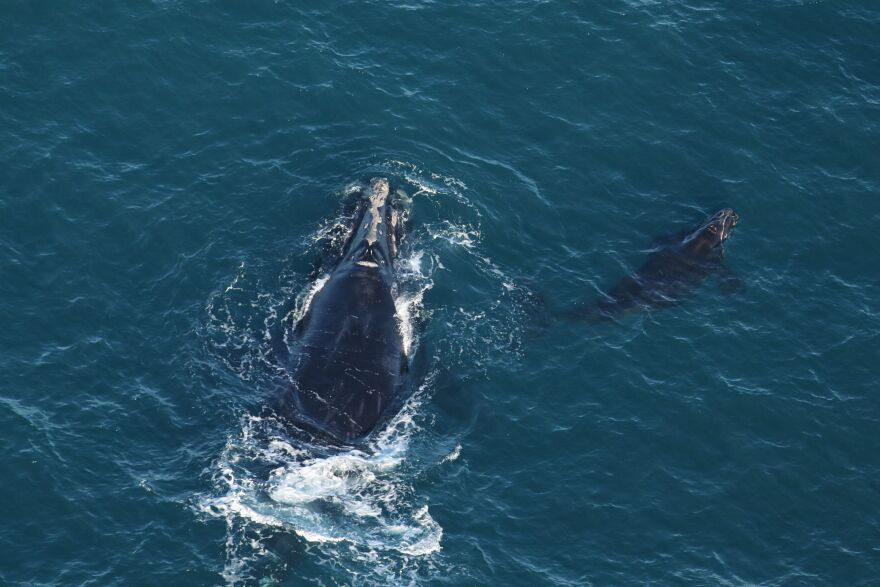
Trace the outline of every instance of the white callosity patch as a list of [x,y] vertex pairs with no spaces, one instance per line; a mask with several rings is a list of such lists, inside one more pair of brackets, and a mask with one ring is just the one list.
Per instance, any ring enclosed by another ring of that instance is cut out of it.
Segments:
[[382,216],[381,209],[386,203],[389,193],[389,184],[386,178],[377,178],[372,180],[369,192],[367,193],[367,197],[369,204],[369,208],[364,216],[365,220],[364,227],[368,229],[365,239],[368,245],[372,246],[377,242],[380,225],[382,224]]

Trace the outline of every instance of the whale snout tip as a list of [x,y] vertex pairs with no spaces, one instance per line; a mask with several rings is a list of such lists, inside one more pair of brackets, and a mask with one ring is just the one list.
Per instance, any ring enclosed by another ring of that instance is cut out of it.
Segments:
[[726,207],[715,213],[710,221],[719,222],[723,227],[732,228],[736,226],[740,218],[739,216],[732,208]]
[[729,238],[733,230],[737,226],[739,219],[739,215],[731,208],[724,208],[715,214],[715,221],[718,226],[718,232],[721,242]]
[[390,185],[388,179],[383,177],[375,177],[370,182],[369,196],[372,198],[380,198],[384,201],[388,196],[390,192]]
[[725,212],[726,216],[735,222],[739,220],[739,215],[731,208],[725,208],[723,211]]

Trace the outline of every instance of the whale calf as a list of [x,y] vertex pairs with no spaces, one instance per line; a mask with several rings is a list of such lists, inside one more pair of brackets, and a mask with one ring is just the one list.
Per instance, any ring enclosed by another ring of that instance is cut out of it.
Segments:
[[358,189],[359,199],[354,224],[340,259],[324,284],[313,297],[305,313],[293,329],[286,368],[290,376],[290,385],[281,401],[286,416],[344,442],[351,442],[365,437],[380,424],[400,398],[405,382],[408,364],[393,295],[395,280],[393,261],[397,253],[399,214],[392,204],[389,182],[383,178],[376,178]]
[[716,274],[719,278],[722,290],[729,292],[741,289],[741,283],[723,262],[723,244],[728,239],[739,220],[739,216],[730,208],[724,208],[708,218],[695,228],[664,237],[655,240],[652,253],[636,273],[623,279],[593,305],[577,312],[578,316],[594,320],[610,319],[619,314],[640,309],[656,309],[670,307],[680,303],[709,277]]

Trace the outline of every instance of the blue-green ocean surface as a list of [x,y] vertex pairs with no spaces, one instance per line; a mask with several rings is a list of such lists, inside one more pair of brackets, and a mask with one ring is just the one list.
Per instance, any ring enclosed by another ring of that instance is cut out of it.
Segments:
[[[877,585],[880,574],[880,199],[880,5],[870,0],[602,0],[595,2],[417,0],[64,2],[6,0],[0,11],[0,585]],[[397,304],[418,379],[400,413],[361,448],[328,452],[297,439],[268,410],[280,372],[269,340],[284,319],[308,305],[315,259],[339,253],[346,186],[372,176],[386,176],[412,199],[410,226],[398,260]],[[726,247],[726,263],[743,279],[745,290],[728,296],[711,279],[680,306],[595,325],[566,318],[568,308],[592,302],[644,262],[653,238],[692,226],[722,206],[735,208],[742,220]]]

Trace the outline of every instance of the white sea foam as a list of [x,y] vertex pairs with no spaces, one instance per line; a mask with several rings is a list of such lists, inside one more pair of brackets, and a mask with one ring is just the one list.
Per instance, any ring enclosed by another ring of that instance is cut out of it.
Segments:
[[397,261],[398,286],[395,301],[396,312],[399,319],[404,351],[407,357],[412,357],[416,349],[416,335],[418,322],[426,318],[423,302],[424,295],[433,285],[431,274],[433,266],[432,261],[425,261],[424,251],[419,250]]
[[414,163],[391,159],[380,164],[379,169],[392,175],[400,176],[413,188],[408,197],[412,199],[424,197],[451,198],[464,205],[479,217],[481,213],[463,193],[468,189],[467,185],[459,179],[434,172],[424,170]]
[[325,549],[343,548],[338,553],[354,560],[385,559],[393,552],[406,557],[424,557],[441,549],[442,529],[432,517],[427,506],[414,499],[407,460],[409,444],[419,428],[415,420],[427,389],[427,382],[406,403],[385,429],[363,448],[326,452],[293,445],[286,424],[268,416],[246,416],[242,421],[241,432],[227,443],[215,466],[214,482],[219,494],[200,500],[199,509],[206,514],[226,519],[231,538],[227,544],[227,568],[224,574],[228,583],[235,584],[249,574],[243,561],[253,562],[257,551],[266,547],[255,543],[247,528],[254,526],[292,531],[307,542]]
[[286,318],[290,318],[293,325],[303,318],[308,310],[315,296],[324,286],[329,281],[330,275],[322,275],[302,291],[297,297],[294,308],[290,312]]
[[453,450],[440,461],[443,463],[452,462],[458,459],[461,453],[462,448],[462,444],[457,444]]
[[471,226],[463,225],[458,225],[448,221],[444,221],[435,227],[429,227],[428,231],[432,239],[436,239],[444,240],[452,244],[466,248],[470,251],[474,251],[480,241],[481,234],[479,229]]

